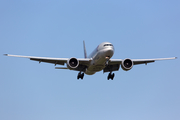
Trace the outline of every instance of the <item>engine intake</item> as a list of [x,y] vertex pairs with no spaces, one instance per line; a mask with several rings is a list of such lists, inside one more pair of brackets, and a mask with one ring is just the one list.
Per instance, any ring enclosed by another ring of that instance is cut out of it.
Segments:
[[123,61],[121,65],[121,68],[126,71],[130,70],[131,68],[132,70],[133,64],[133,63],[131,59],[127,59],[123,60]]
[[79,61],[75,58],[70,58],[67,62],[67,67],[70,69],[74,69],[78,67],[79,63]]

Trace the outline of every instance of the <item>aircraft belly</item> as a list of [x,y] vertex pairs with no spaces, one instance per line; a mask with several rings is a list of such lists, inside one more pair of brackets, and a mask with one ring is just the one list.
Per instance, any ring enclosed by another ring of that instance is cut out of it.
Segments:
[[94,65],[90,67],[89,66],[88,71],[93,71],[97,72],[102,70],[103,68],[104,70],[104,66],[100,65]]
[[104,69],[105,68],[105,64],[103,63],[105,63],[105,59],[98,59],[100,60],[96,61],[86,69],[89,71],[96,72],[98,72]]
[[90,65],[86,70],[85,74],[91,75],[104,69],[105,67],[106,57],[105,59],[106,55],[105,56],[104,51],[99,51],[93,58],[93,60]]
[[88,67],[84,73],[88,75],[92,75],[96,73],[97,72],[98,72],[104,69],[104,67],[100,66],[90,66],[92,67]]

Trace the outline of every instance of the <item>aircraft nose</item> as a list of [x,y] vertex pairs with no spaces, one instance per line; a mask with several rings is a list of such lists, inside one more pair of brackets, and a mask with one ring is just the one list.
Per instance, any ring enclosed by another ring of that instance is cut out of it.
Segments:
[[106,50],[106,56],[111,57],[113,56],[114,52],[115,51],[111,48],[110,48]]

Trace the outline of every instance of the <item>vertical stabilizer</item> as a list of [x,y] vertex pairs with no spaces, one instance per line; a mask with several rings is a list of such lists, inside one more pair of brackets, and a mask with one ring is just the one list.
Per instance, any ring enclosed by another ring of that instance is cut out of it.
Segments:
[[86,47],[85,46],[85,42],[83,40],[84,52],[84,57],[87,58]]

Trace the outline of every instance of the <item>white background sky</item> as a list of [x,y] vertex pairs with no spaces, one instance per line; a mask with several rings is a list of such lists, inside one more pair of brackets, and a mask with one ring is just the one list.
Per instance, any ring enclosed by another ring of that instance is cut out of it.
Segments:
[[121,120],[179,120],[180,116],[180,64],[179,59],[174,60],[160,61],[146,65],[142,65],[134,66],[132,70],[126,72],[121,69],[117,72],[113,81],[108,81],[107,78],[108,73],[99,72],[92,76],[85,75],[83,82],[76,79],[78,72],[66,70],[56,70],[54,64],[40,63],[23,58],[6,57],[2,55],[6,53],[12,54],[48,57],[63,57],[68,58],[72,57],[83,58],[83,40],[85,40],[88,54],[96,48],[99,43],[107,41],[112,43],[115,48],[115,53],[113,57],[118,59],[133,58],[149,58],[180,57],[180,2],[176,0],[148,0],[146,1],[142,0],[134,1],[130,0],[122,1],[110,1],[106,0],[100,1],[93,0],[89,1],[80,0],[72,1],[46,1],[28,0],[30,1],[16,0],[1,0],[0,3],[0,94],[0,120],[57,120],[61,119],[70,120],[100,120]]

